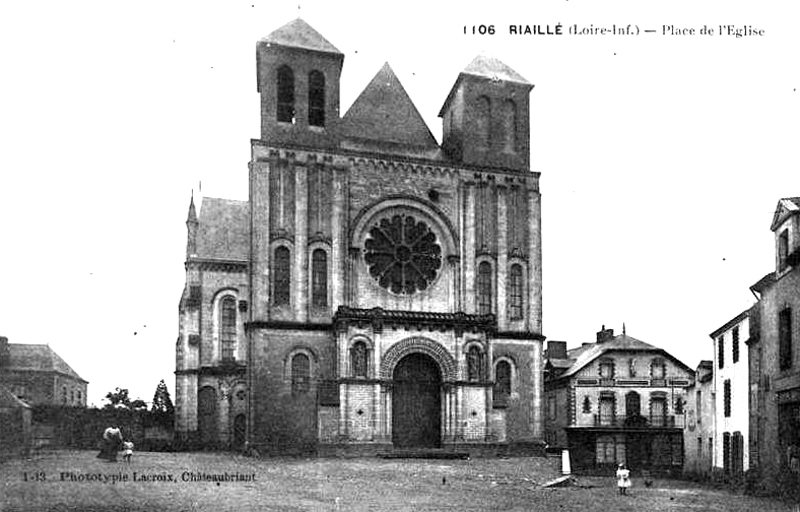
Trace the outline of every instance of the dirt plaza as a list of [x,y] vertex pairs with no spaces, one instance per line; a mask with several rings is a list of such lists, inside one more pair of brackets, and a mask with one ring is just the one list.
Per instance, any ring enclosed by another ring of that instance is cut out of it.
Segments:
[[0,464],[0,511],[248,511],[442,511],[446,510],[493,511],[569,510],[592,511],[748,511],[793,512],[797,506],[777,500],[751,497],[678,480],[656,479],[648,489],[636,478],[629,497],[617,495],[613,477],[579,477],[577,486],[566,488],[541,488],[542,484],[559,475],[559,459],[549,458],[474,459],[470,460],[296,459],[249,458],[225,453],[136,453],[131,464],[102,462],[91,451],[54,451]]

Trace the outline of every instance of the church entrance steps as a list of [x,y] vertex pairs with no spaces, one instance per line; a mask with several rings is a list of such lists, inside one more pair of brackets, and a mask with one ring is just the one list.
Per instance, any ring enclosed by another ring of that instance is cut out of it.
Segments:
[[377,457],[385,459],[402,459],[406,458],[425,459],[459,459],[466,460],[470,457],[468,452],[460,451],[455,451],[439,448],[397,448],[394,449],[377,452]]

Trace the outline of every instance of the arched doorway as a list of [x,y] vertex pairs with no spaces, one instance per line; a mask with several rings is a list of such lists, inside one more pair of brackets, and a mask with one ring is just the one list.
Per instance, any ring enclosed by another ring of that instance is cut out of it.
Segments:
[[429,356],[419,353],[414,353],[401,358],[393,372],[392,412],[392,440],[395,447],[439,447],[441,443],[441,374],[438,364]]
[[239,414],[234,417],[233,432],[233,448],[237,450],[241,450],[244,448],[246,435],[246,418],[245,414]]
[[218,440],[217,431],[217,394],[215,389],[209,385],[201,388],[198,394],[198,408],[197,415],[198,431],[201,444],[205,448],[212,448]]

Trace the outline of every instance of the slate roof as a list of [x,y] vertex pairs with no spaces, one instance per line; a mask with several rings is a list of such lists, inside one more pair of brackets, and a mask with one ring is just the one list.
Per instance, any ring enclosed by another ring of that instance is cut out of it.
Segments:
[[571,367],[575,361],[574,359],[566,359],[548,358],[549,364],[555,368],[560,368],[562,369]]
[[487,55],[477,55],[459,75],[443,104],[438,115],[443,118],[445,111],[449,105],[465,76],[474,76],[491,80],[499,80],[518,84],[526,87],[528,91],[534,86],[510,67],[498,59]]
[[341,125],[342,134],[346,137],[387,142],[433,150],[437,150],[439,146],[434,137],[390,66],[386,63],[362,92],[342,118]]
[[732,319],[726,322],[725,324],[714,331],[709,335],[713,340],[720,334],[724,332],[734,326],[740,323],[749,316],[750,307],[742,312]]
[[567,377],[575,374],[591,362],[608,352],[615,351],[634,351],[658,353],[673,360],[691,372],[691,369],[664,350],[632,337],[625,334],[621,334],[606,342],[589,344],[568,351],[568,356],[575,361],[569,369],[559,377]]
[[88,382],[82,378],[56,353],[48,345],[38,344],[15,344],[8,344],[10,358],[8,365],[4,368],[17,371],[21,370],[36,371],[54,371],[84,382]]
[[531,85],[528,81],[507,65],[498,59],[487,55],[477,55],[472,61],[461,73],[487,78],[508,81]]
[[769,272],[750,287],[750,290],[757,293],[761,293],[775,282],[775,272]]
[[247,261],[249,253],[249,202],[243,201],[206,197],[204,197],[201,204],[197,237],[197,257],[205,259],[214,259],[232,261]]
[[329,53],[340,54],[342,53],[313,28],[300,18],[298,18],[277,29],[262,39],[261,42],[279,45]]

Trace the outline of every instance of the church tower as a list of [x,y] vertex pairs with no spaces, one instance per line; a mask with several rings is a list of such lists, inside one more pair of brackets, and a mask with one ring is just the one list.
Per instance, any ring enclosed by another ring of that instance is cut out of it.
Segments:
[[533,86],[511,68],[493,57],[481,55],[473,60],[459,75],[439,113],[443,120],[443,149],[450,158],[462,163],[488,167],[528,171],[530,163],[529,129],[529,93]]
[[257,43],[257,76],[258,90],[261,96],[261,139],[310,146],[327,146],[336,143],[334,135],[339,118],[339,83],[344,57],[342,53],[303,20],[298,18],[268,35]]

